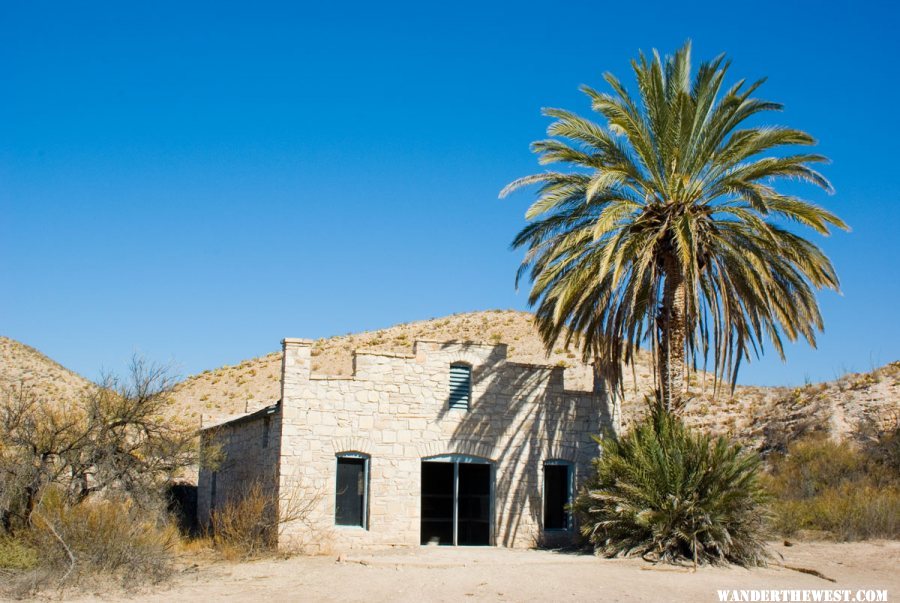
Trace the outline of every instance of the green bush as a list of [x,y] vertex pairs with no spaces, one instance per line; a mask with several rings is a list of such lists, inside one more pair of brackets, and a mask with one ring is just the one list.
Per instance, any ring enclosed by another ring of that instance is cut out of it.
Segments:
[[758,478],[760,463],[757,456],[722,438],[713,438],[691,430],[678,418],[657,408],[620,439],[598,440],[602,454],[594,461],[595,473],[576,501],[575,507],[582,519],[582,533],[605,556],[640,555],[649,560],[675,563],[760,565],[766,560],[764,538],[766,522],[765,495]]
[[38,556],[37,551],[10,536],[6,536],[0,535],[0,569],[11,570],[28,570],[34,568],[38,562]]
[[897,443],[896,433],[885,433],[882,438],[861,449],[849,442],[836,442],[823,437],[808,438],[792,443],[786,454],[774,457],[765,484],[773,496],[773,527],[779,533],[788,537],[804,531],[841,540],[858,540],[870,538],[900,538],[900,478],[896,469],[894,456],[888,454]]

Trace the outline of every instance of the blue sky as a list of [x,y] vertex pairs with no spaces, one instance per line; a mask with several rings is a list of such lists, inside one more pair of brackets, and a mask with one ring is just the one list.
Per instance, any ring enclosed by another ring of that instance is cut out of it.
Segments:
[[0,333],[24,341],[78,372],[95,378],[101,368],[119,371],[133,352],[178,365],[184,375],[275,350],[283,336],[322,337],[477,309],[526,307],[526,291],[515,292],[513,280],[520,257],[508,244],[523,222],[529,192],[498,201],[497,193],[509,180],[539,170],[527,144],[544,136],[543,105],[590,113],[579,84],[599,85],[606,70],[630,82],[629,60],[641,49],[671,52],[690,37],[696,60],[728,52],[734,77],[769,78],[760,95],[787,105],[777,122],[809,130],[833,163],[823,169],[838,191],[831,197],[808,188],[808,197],[834,210],[854,228],[819,241],[838,267],[844,295],[820,294],[826,326],[817,350],[792,345],[785,365],[773,353],[742,368],[741,383],[797,384],[900,359],[897,266],[900,182],[897,178],[899,10],[888,3],[781,2],[621,3],[465,3],[238,3],[4,2],[0,11]]

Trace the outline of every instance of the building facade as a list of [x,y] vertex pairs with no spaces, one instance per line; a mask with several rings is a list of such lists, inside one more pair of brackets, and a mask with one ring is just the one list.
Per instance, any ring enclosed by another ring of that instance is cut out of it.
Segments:
[[212,511],[241,497],[253,484],[278,498],[285,521],[278,534],[279,547],[329,552],[351,548],[430,544],[523,547],[567,544],[576,539],[577,527],[567,507],[599,451],[594,437],[617,429],[618,411],[601,392],[566,390],[563,368],[508,362],[506,346],[417,340],[412,355],[356,350],[351,378],[311,375],[311,340],[284,339],[281,402],[261,410],[202,430],[204,446],[216,449],[217,460],[201,467],[198,488],[198,520],[205,525]]

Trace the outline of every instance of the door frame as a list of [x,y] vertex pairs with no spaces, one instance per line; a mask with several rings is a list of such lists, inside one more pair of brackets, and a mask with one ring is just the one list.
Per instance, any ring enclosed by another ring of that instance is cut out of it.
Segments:
[[495,546],[495,498],[496,464],[490,459],[476,456],[459,454],[443,454],[420,458],[420,485],[419,492],[420,514],[420,542],[421,538],[422,498],[421,487],[423,481],[421,472],[423,463],[453,463],[453,543],[449,546],[458,546],[458,527],[459,483],[459,465],[464,463],[488,465],[490,469],[489,478],[489,537],[487,546]]

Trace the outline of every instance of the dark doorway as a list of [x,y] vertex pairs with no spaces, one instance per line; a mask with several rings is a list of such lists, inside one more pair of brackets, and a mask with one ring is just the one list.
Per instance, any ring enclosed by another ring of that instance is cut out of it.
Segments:
[[555,463],[547,463],[544,467],[544,530],[568,530],[570,522],[568,506],[570,502],[570,468],[567,464]]
[[490,465],[485,464],[459,463],[458,468],[458,496],[457,545],[488,545],[490,541]]
[[484,462],[461,462],[452,457],[447,460],[422,461],[421,544],[482,546],[490,544],[491,524],[491,466]]

